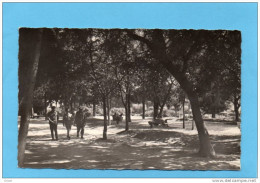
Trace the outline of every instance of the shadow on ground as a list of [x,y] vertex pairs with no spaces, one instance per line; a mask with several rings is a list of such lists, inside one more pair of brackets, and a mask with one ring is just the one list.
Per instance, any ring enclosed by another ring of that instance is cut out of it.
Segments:
[[[95,133],[95,129],[102,129],[103,124],[103,120],[93,118],[87,125],[85,139],[79,139],[74,136],[69,140],[66,139],[66,129],[60,125],[59,128],[59,141],[50,141],[49,127],[47,122],[40,122],[35,120],[30,127],[26,149],[25,163],[24,168],[84,169],[149,169],[172,170],[178,169],[183,170],[240,170],[240,135],[232,135],[220,136],[212,135],[211,140],[217,154],[216,158],[204,158],[197,155],[199,143],[197,135],[191,134],[188,135],[181,132],[175,131],[175,127],[150,129],[146,122],[133,121],[131,125],[131,130],[127,132],[124,131],[124,124],[114,125],[109,126],[110,135],[108,140],[101,139],[101,136]],[[40,130],[41,134],[38,133]]]

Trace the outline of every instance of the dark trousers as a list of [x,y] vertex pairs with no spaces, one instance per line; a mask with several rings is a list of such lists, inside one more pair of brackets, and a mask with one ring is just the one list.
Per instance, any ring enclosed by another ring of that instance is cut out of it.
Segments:
[[70,138],[70,135],[71,125],[67,125],[66,123],[67,134],[67,138]]
[[81,132],[81,137],[83,137],[84,133],[84,126],[77,126],[77,137],[79,137],[79,132]]
[[49,124],[50,126],[51,136],[53,140],[54,138],[54,134],[53,134],[55,131],[55,137],[57,141],[58,139],[57,126],[57,125],[50,122]]

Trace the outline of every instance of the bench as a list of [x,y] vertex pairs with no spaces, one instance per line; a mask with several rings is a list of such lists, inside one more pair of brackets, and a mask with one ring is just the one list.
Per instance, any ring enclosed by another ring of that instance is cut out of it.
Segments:
[[153,128],[155,126],[160,127],[158,126],[165,127],[169,127],[167,120],[170,120],[168,119],[164,120],[162,119],[156,119],[153,121],[148,121],[148,123],[150,126],[150,128]]
[[41,116],[36,113],[33,114],[32,114],[31,118],[35,119],[33,118],[39,118]]

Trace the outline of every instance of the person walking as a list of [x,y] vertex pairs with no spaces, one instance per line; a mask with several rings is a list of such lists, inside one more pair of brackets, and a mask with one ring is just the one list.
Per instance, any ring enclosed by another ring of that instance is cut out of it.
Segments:
[[80,107],[75,116],[75,124],[77,127],[77,137],[79,137],[79,132],[81,135],[81,139],[83,139],[84,133],[84,128],[86,124],[86,116],[84,112],[83,111],[82,107]]
[[[47,118],[49,122],[51,134],[52,140],[58,140],[58,134],[57,130],[58,120],[58,111],[57,113],[56,108],[57,107],[53,106],[52,105],[51,110],[47,115]],[[55,134],[55,139],[54,138],[54,132]]]
[[68,108],[65,108],[65,111],[63,117],[63,126],[65,126],[67,130],[67,139],[70,140],[70,132],[73,120],[72,122],[72,115],[71,117],[68,111]]

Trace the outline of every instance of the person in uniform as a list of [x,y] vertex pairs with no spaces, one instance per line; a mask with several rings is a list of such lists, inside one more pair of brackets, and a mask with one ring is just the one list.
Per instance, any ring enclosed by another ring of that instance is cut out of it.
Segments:
[[53,106],[52,105],[51,110],[47,115],[47,118],[49,122],[51,134],[52,140],[56,140],[54,138],[54,134],[52,133],[55,133],[55,137],[57,141],[58,139],[58,134],[57,130],[58,120],[58,111],[57,113],[56,108],[57,107]]
[[86,124],[86,116],[84,112],[83,111],[82,107],[80,107],[75,116],[75,122],[74,122],[77,127],[77,137],[79,137],[79,132],[81,135],[81,139],[83,139],[84,132],[84,128]]
[[68,108],[65,108],[65,111],[63,117],[63,126],[65,126],[67,130],[67,139],[70,140],[70,132],[73,121],[72,120],[72,115],[71,117],[68,111]]

